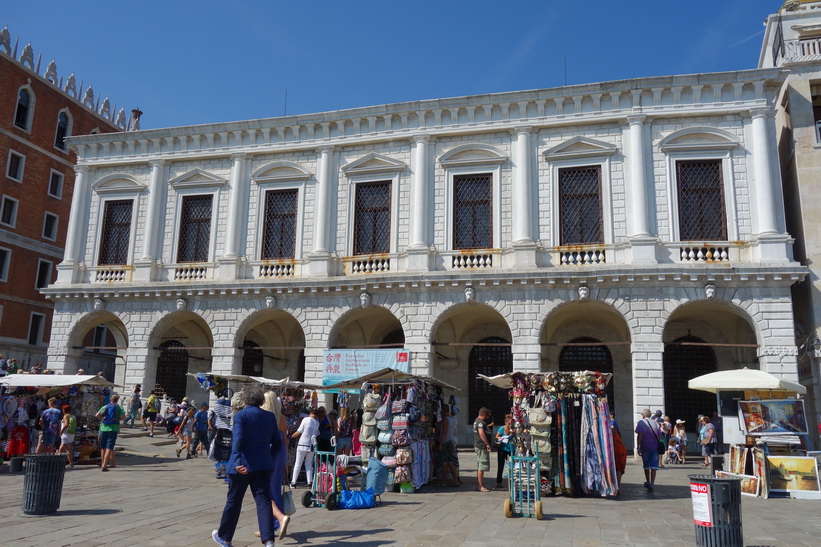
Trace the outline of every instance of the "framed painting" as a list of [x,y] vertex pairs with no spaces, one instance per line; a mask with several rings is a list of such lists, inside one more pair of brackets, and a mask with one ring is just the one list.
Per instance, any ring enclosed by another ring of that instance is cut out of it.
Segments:
[[783,399],[776,400],[739,401],[739,419],[747,435],[803,435],[808,433],[803,399]]
[[731,473],[720,471],[716,471],[716,477],[731,477],[741,479],[741,494],[746,496],[757,497],[759,494],[761,480],[756,476],[746,475],[738,473]]
[[775,492],[810,491],[821,492],[817,467],[817,461],[815,457],[782,456],[768,456],[770,484],[770,489]]

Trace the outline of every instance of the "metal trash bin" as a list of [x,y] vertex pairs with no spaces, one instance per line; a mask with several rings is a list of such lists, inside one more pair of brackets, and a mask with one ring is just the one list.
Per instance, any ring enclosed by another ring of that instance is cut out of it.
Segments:
[[718,471],[724,471],[724,455],[719,455],[715,454],[710,457],[710,470],[714,475]]
[[67,459],[66,454],[26,454],[24,484],[22,500],[22,510],[24,514],[33,515],[46,515],[54,513],[58,510],[60,503]]
[[741,510],[741,479],[697,474],[689,475],[695,527],[696,542],[699,547],[743,547],[743,540]]

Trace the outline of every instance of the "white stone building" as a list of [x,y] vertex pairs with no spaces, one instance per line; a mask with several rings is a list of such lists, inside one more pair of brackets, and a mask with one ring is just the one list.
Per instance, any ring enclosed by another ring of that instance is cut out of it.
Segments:
[[483,403],[503,410],[508,395],[475,380],[476,373],[593,368],[613,371],[616,418],[628,428],[642,407],[658,408],[693,425],[696,414],[714,411],[714,396],[686,389],[686,380],[705,372],[749,366],[798,379],[790,289],[807,271],[792,259],[791,238],[786,232],[776,146],[774,101],[784,78],[781,68],[639,79],[540,90],[414,102],[298,116],[73,138],[79,161],[66,253],[55,284],[44,291],[56,302],[48,367],[72,373],[84,349],[82,341],[89,330],[104,324],[117,338],[117,383],[162,387],[172,393],[202,394],[185,372],[207,370],[320,380],[324,349],[396,346],[411,349],[413,369],[459,386],[465,425]]

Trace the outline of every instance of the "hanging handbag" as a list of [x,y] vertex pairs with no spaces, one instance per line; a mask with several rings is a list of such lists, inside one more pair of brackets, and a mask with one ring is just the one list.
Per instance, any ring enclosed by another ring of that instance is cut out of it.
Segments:
[[392,428],[392,421],[389,416],[387,419],[377,420],[376,423],[376,427],[381,431],[390,431]]
[[393,416],[392,428],[395,430],[406,430],[409,425],[408,414],[398,414]]
[[410,422],[416,422],[420,420],[422,415],[421,414],[421,410],[416,406],[412,404],[408,404],[408,416]]
[[367,412],[363,412],[362,419],[362,425],[375,426],[377,422],[374,411],[369,411]]
[[380,444],[379,446],[378,453],[383,456],[391,456],[395,455],[395,448],[392,444],[388,443],[386,444]]
[[290,486],[283,485],[282,490],[282,504],[283,502],[282,512],[288,516],[293,515],[296,511],[296,507],[293,499],[293,495]]
[[364,395],[362,406],[362,409],[366,411],[375,411],[379,406],[381,399],[379,395],[371,392]]
[[529,409],[528,413],[529,421],[531,425],[542,426],[548,426],[552,423],[552,419],[550,415],[545,411],[543,407],[534,407]]
[[396,452],[396,461],[398,465],[408,465],[414,462],[413,451],[409,448],[398,448]]
[[379,461],[385,466],[391,468],[395,467],[397,464],[397,458],[394,456],[385,456]]
[[376,414],[376,419],[381,420],[388,419],[391,414],[391,404],[390,400],[389,395],[386,395],[384,399],[383,404],[377,409]]
[[382,444],[391,444],[393,437],[393,431],[379,431],[377,438],[378,442]]
[[407,430],[397,430],[392,433],[392,441],[393,446],[406,446],[410,444],[410,438]]
[[395,415],[398,414],[402,414],[407,412],[408,403],[406,399],[400,399],[393,402],[391,406],[391,413]]
[[408,465],[398,465],[395,469],[394,479],[394,483],[398,484],[411,482],[412,476],[411,467]]
[[551,446],[549,439],[535,438],[535,436],[532,440],[532,447],[535,452],[538,448],[538,453],[540,457],[546,455],[550,456]]

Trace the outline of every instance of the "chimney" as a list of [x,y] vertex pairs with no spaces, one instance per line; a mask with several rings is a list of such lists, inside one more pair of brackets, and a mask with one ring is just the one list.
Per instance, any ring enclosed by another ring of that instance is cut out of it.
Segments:
[[139,121],[141,116],[144,113],[138,108],[136,108],[131,111],[132,113],[132,117],[130,127],[130,131],[135,131],[140,130],[140,125]]

